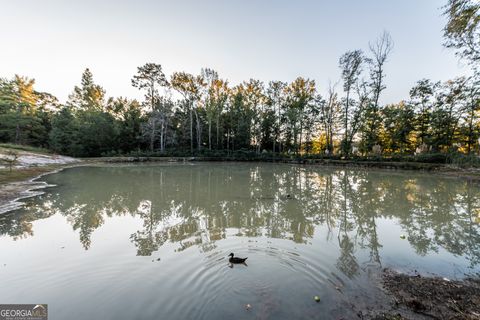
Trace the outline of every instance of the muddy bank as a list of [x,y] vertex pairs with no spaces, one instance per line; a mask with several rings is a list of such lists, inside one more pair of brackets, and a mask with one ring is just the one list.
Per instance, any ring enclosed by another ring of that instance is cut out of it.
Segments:
[[66,167],[75,166],[81,164],[81,160],[75,158],[43,152],[35,152],[2,146],[0,149],[0,214],[12,210],[19,208],[22,204],[20,200],[40,194],[42,189],[49,185],[35,180],[44,175],[59,171]]
[[34,176],[32,178],[21,181],[17,181],[6,183],[0,185],[0,214],[20,208],[24,203],[20,200],[42,194],[41,190],[49,186],[47,183],[36,180],[45,175],[61,171],[64,167],[55,166],[57,167],[47,167],[37,170],[23,170],[20,175],[18,172],[13,172],[19,177],[24,177]]
[[48,186],[47,184],[41,182],[29,181],[24,181],[20,182],[15,182],[0,186],[0,214],[13,210],[20,208],[23,203],[19,200],[31,197],[41,194],[39,190],[44,188]]
[[390,300],[383,310],[372,311],[365,317],[360,313],[358,318],[379,320],[384,319],[455,319],[475,320],[480,319],[480,278],[467,278],[461,281],[451,280],[445,278],[435,277],[424,277],[418,274],[414,275],[409,275],[398,273],[389,269],[383,271],[380,287],[387,297],[386,301]]

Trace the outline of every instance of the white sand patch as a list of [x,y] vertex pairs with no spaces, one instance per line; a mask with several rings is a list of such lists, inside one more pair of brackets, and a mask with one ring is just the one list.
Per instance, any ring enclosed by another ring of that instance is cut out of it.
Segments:
[[[23,153],[18,153],[18,157],[16,162],[14,165],[15,168],[25,168],[30,167],[43,166],[55,164],[67,164],[79,162],[81,161],[72,157],[57,155],[46,155],[30,153],[26,152],[21,152]],[[0,153],[0,159],[8,159],[12,157],[11,155],[5,154]],[[8,166],[4,162],[0,161],[0,168],[4,168]]]
[[39,166],[53,164],[65,164],[78,162],[79,160],[70,157],[64,156],[55,155],[51,156],[41,155],[37,155],[31,154],[33,155],[21,155],[19,158],[19,166]]

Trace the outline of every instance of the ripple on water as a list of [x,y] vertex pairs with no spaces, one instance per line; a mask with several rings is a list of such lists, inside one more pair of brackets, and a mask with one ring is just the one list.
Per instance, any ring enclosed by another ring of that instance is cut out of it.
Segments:
[[[245,304],[255,304],[256,308],[249,311],[256,313],[257,317],[270,316],[287,301],[292,287],[301,287],[306,297],[306,301],[310,301],[312,296],[322,288],[337,283],[336,279],[332,280],[331,268],[322,257],[322,252],[318,252],[314,255],[306,255],[303,251],[296,248],[282,246],[282,240],[278,244],[265,246],[260,241],[254,244],[248,243],[247,248],[239,246],[239,242],[219,248],[197,261],[191,257],[185,260],[179,272],[184,276],[176,276],[171,285],[179,292],[194,292],[194,297],[182,299],[172,299],[163,306],[167,314],[174,311],[177,315],[179,309],[186,318],[209,319],[215,318],[215,314],[226,316],[230,313],[235,316],[234,312],[246,312]],[[238,256],[248,256],[247,265],[240,264],[231,266],[226,255],[231,252],[237,252]]]

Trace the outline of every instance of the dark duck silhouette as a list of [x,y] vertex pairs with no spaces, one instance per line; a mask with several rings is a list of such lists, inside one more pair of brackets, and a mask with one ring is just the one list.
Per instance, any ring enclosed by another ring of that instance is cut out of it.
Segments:
[[229,256],[230,257],[229,260],[230,263],[235,264],[245,263],[245,262],[248,258],[249,257],[245,258],[242,258],[234,257],[234,253],[230,253]]

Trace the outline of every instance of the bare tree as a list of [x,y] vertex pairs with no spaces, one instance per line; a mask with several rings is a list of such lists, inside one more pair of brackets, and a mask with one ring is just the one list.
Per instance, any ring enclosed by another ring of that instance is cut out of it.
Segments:
[[344,106],[343,115],[344,113],[344,138],[342,142],[342,149],[343,153],[347,155],[350,153],[351,147],[349,143],[352,139],[349,138],[349,129],[348,127],[350,114],[349,113],[351,105],[350,93],[352,89],[358,81],[359,76],[362,71],[362,66],[364,59],[363,52],[360,50],[356,50],[352,51],[349,51],[342,55],[339,61],[339,65],[342,71],[343,88],[346,96],[343,106]]
[[18,164],[18,162],[19,154],[16,152],[12,150],[10,150],[6,152],[6,156],[0,159],[7,164],[11,173],[14,165]]
[[373,102],[375,109],[378,109],[378,104],[380,95],[382,91],[386,88],[384,81],[385,75],[384,66],[388,58],[392,51],[394,46],[392,38],[388,32],[384,31],[382,35],[373,43],[369,43],[369,48],[373,58],[369,60],[370,64],[370,69],[371,83],[373,98]]
[[393,49],[393,41],[386,30],[374,43],[370,43],[369,47],[372,57],[368,60],[370,71],[370,92],[372,96],[365,112],[365,120],[363,134],[363,147],[364,151],[370,151],[373,146],[379,143],[379,127],[380,122],[379,107],[379,99],[382,92],[386,87],[385,84],[385,72],[384,68],[388,58]]

